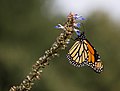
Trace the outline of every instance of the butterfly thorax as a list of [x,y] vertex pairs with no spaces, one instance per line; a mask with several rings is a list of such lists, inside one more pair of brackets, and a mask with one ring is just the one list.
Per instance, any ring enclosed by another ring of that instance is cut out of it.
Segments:
[[79,35],[81,36],[79,36],[74,40],[77,40],[81,42],[86,39],[86,35],[85,37],[84,32],[83,32]]

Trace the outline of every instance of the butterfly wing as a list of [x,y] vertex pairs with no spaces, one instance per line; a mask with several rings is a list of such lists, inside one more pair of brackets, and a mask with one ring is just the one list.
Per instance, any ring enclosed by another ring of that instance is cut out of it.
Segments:
[[87,45],[83,44],[85,43],[81,41],[76,41],[69,51],[67,57],[72,65],[77,66],[75,67],[80,67],[84,66],[86,62],[88,57],[87,52]]
[[96,50],[95,49],[90,43],[87,39],[82,39],[82,42],[81,40],[77,40],[71,48],[68,53],[67,57],[72,65],[73,65],[77,67],[81,67],[86,65],[92,68],[95,72],[100,73],[103,69],[103,65],[100,59],[100,57]]
[[95,72],[100,73],[103,69],[103,63],[101,61],[100,56],[93,46],[91,44],[86,38],[85,41],[84,41],[87,46],[88,52],[87,51],[88,54],[87,65],[92,68]]

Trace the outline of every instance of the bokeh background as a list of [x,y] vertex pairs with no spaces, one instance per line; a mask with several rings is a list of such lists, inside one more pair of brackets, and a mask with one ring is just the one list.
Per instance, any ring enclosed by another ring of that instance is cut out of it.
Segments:
[[119,0],[105,0],[107,1],[99,0],[97,2],[93,0],[35,0],[0,0],[0,91],[8,91],[12,85],[19,85],[26,76],[31,70],[31,67],[39,57],[43,55],[45,50],[51,47],[52,44],[55,40],[58,35],[59,35],[60,31],[54,28],[58,23],[63,23],[66,21],[66,17],[71,11],[82,15],[86,17],[86,33],[88,40],[92,43],[99,53],[104,64],[104,70],[101,74],[97,74],[92,70],[88,67],[77,68],[69,64],[68,59],[67,61],[66,54],[69,50],[71,43],[65,51],[60,52],[60,58],[56,57],[51,61],[49,66],[44,69],[42,74],[42,78],[40,81],[36,81],[34,87],[33,85],[32,91],[120,91],[120,25],[120,11]]

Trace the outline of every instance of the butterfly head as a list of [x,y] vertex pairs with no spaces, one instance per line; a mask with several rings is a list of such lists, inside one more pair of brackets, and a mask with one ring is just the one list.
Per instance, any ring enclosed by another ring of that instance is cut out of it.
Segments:
[[76,35],[79,36],[75,39],[78,40],[82,40],[86,39],[85,33],[84,32],[80,32],[82,33]]

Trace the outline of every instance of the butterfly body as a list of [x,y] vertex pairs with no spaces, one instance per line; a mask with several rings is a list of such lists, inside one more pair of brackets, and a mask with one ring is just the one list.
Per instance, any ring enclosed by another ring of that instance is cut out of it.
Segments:
[[87,40],[85,35],[83,31],[80,35],[81,36],[79,36],[75,39],[75,43],[74,44],[70,49],[68,53],[67,58],[68,58],[70,63],[75,66],[77,67],[81,67],[86,65],[92,68],[95,72],[100,73],[103,69],[103,65],[100,59],[100,57],[98,53],[88,40]]

